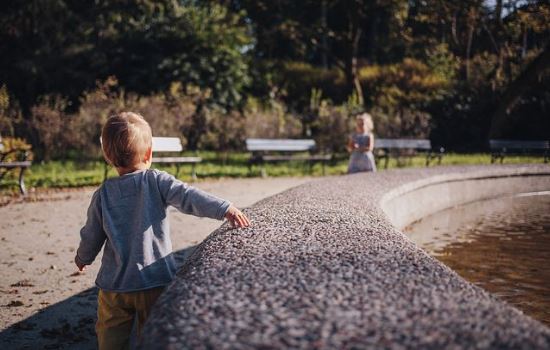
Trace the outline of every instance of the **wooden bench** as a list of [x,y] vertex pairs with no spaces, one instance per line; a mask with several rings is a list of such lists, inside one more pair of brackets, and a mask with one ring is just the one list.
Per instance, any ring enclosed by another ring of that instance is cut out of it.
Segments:
[[509,140],[502,140],[489,140],[491,155],[491,163],[494,163],[498,159],[500,159],[500,163],[503,163],[503,160],[506,155],[543,155],[544,163],[548,163],[550,156],[550,141],[541,141],[543,140],[535,141]]
[[376,138],[374,145],[374,153],[377,159],[384,159],[385,163],[384,167],[387,168],[390,156],[394,156],[398,161],[404,157],[413,157],[419,152],[426,152],[426,166],[429,166],[434,157],[438,159],[438,164],[440,164],[445,151],[443,147],[440,147],[436,152],[432,148],[431,141],[428,139],[392,139]]
[[[4,150],[4,146],[0,136],[0,182],[4,177],[10,170],[14,170],[19,169],[18,183],[21,195],[26,195],[26,190],[24,182],[24,174],[25,170],[31,166],[32,162],[27,160],[28,158],[28,152],[24,150],[15,149],[9,150]],[[15,154],[17,161],[11,161],[7,160],[9,155]]]
[[[246,146],[248,151],[252,153],[249,163],[249,170],[255,164],[261,164],[261,173],[264,178],[266,175],[264,164],[268,162],[295,161],[303,161],[308,162],[310,169],[313,163],[318,162],[322,162],[322,173],[325,174],[325,168],[326,162],[332,159],[332,154],[313,154],[316,148],[316,144],[314,140],[310,139],[263,139],[251,138],[246,140]],[[308,152],[311,154],[290,154],[297,152]]]
[[[202,161],[202,157],[176,156],[161,156],[163,157],[153,156],[152,163],[169,164],[176,164],[176,177],[178,176],[181,164],[192,164],[192,171],[191,175],[194,180],[197,178],[196,171],[196,164]],[[181,141],[178,137],[152,137],[152,145],[153,153],[180,153],[184,150]],[[108,167],[106,165],[105,174],[105,180],[107,177]]]

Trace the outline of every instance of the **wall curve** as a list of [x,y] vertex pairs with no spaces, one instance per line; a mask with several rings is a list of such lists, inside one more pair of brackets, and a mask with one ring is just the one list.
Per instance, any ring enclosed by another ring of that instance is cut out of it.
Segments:
[[454,204],[517,191],[548,189],[549,165],[501,166],[440,167],[377,172],[319,179],[266,199],[245,210],[254,225],[248,229],[232,230],[225,224],[206,239],[178,272],[176,278],[159,299],[145,327],[140,348],[145,349],[213,348],[220,349],[298,348],[307,349],[392,348],[406,349],[486,348],[550,349],[550,329],[463,279],[446,266],[428,255],[405,236],[397,227],[418,217]]
[[469,177],[463,174],[459,176],[440,176],[406,184],[387,193],[381,200],[381,207],[394,225],[400,229],[424,217],[445,209],[475,201],[490,199],[518,193],[544,191],[550,189],[550,174],[535,172],[520,174],[500,174],[477,177]]

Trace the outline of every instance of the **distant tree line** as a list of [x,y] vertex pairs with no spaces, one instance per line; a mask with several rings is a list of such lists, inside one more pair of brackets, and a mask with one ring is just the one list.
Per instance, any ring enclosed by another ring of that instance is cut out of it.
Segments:
[[353,111],[368,110],[374,117],[376,134],[383,137],[428,137],[452,150],[483,150],[488,137],[543,139],[550,138],[550,3],[542,0],[449,1],[445,0],[221,0],[217,1],[167,0],[115,0],[93,1],[61,0],[4,1],[0,19],[0,134],[28,139],[43,159],[98,152],[98,128],[108,115],[129,107],[148,117],[158,134],[179,134],[190,149],[240,149],[246,136],[283,137],[315,137],[323,148],[341,151]]

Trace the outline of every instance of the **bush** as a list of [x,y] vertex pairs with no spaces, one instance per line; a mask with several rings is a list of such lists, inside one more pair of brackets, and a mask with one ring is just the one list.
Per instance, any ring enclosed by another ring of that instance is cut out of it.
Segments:
[[47,161],[51,159],[53,155],[58,155],[66,150],[71,146],[70,142],[71,134],[74,130],[68,117],[64,112],[67,105],[67,100],[57,95],[48,95],[42,97],[37,105],[31,107],[31,117],[30,121],[41,147],[41,158]]
[[22,114],[17,101],[13,100],[8,91],[6,85],[2,85],[0,88],[0,135],[14,135],[16,126],[22,122]]
[[1,161],[8,162],[21,161],[28,160],[32,161],[34,157],[32,150],[32,146],[23,139],[21,138],[8,137],[0,138],[0,141],[3,147],[2,152],[5,156]]
[[280,101],[273,99],[264,104],[255,99],[250,98],[244,111],[245,121],[245,133],[247,138],[297,138],[301,136],[302,128],[299,118],[295,115],[288,113],[285,105]]
[[443,98],[450,87],[451,72],[434,70],[426,64],[414,59],[408,58],[399,63],[381,66],[375,65],[365,67],[360,70],[361,81],[365,88],[366,101],[368,105],[372,106],[372,113],[376,133],[382,137],[427,137],[430,132],[430,125],[431,116],[428,110],[429,104]]

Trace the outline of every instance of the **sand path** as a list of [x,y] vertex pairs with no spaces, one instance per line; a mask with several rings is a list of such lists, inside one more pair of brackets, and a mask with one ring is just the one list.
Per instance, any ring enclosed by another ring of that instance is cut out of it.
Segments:
[[[97,291],[94,284],[101,256],[83,273],[78,273],[72,261],[79,241],[79,230],[85,221],[88,204],[94,189],[88,188],[77,191],[63,191],[36,198],[38,200],[9,204],[0,208],[0,239],[1,243],[0,258],[0,349],[34,349],[38,348],[55,349],[92,349],[96,347],[94,327]],[[269,179],[228,179],[197,183],[195,186],[231,201],[240,208],[245,208],[260,200],[310,180],[306,178],[273,178]],[[199,243],[221,224],[219,221],[180,214],[175,210],[170,210],[173,246],[179,263],[191,252],[190,248]]]

